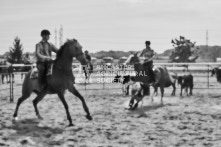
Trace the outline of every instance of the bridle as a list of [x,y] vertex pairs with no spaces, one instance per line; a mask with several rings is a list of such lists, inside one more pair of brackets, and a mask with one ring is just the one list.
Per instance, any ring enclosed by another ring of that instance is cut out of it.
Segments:
[[83,52],[80,53],[75,55],[76,58],[79,56],[83,55]]

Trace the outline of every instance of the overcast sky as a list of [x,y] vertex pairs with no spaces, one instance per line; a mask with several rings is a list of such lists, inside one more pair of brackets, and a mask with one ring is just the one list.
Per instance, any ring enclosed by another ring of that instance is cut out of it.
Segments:
[[63,25],[63,40],[70,38],[76,38],[86,51],[93,52],[104,50],[117,50],[128,51],[132,50],[137,51],[143,49],[145,40],[149,40],[152,42],[151,46],[156,52],[160,53],[167,49],[172,48],[171,39],[178,37],[181,35],[196,42],[197,45],[206,45],[206,29],[209,33],[209,45],[221,45],[221,0],[36,0],[0,0],[0,54],[9,50],[9,47],[13,45],[13,41],[16,36],[20,38],[24,48],[24,52],[35,52],[35,44],[41,40],[40,33],[41,29],[46,29],[50,30],[51,34],[50,42],[55,43],[55,29],[59,30],[60,26]]

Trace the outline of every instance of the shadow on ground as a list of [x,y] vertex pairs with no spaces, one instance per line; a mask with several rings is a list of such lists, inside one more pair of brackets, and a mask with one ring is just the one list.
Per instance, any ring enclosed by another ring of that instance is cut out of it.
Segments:
[[48,138],[52,136],[53,135],[58,134],[62,134],[64,130],[60,128],[55,127],[55,128],[47,126],[41,126],[40,124],[41,120],[35,119],[23,119],[25,120],[20,120],[13,123],[11,127],[8,126],[4,128],[12,129],[16,131],[12,136],[14,135],[17,136],[23,136],[40,137],[44,137]]

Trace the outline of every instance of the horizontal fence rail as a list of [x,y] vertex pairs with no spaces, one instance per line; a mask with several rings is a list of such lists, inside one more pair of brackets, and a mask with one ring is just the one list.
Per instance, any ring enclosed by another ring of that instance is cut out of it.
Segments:
[[[124,70],[118,68],[114,68],[115,64],[110,68],[102,68],[101,69],[102,65],[95,65],[89,81],[85,81],[85,76],[81,66],[78,64],[73,64],[73,73],[75,76],[75,82],[78,89],[83,90],[103,90],[101,89],[112,90],[121,89],[123,85],[117,84],[112,82],[117,73],[123,72],[125,76],[128,74],[135,75],[134,69],[132,68]],[[211,77],[211,71],[213,68],[221,65],[220,63],[154,63],[155,66],[166,66],[169,72],[174,72],[181,76],[188,73],[192,74],[194,78],[194,89],[212,89],[221,88],[220,84],[217,81],[215,77]],[[0,93],[5,91],[9,91],[10,95],[10,101],[13,101],[14,91],[21,90],[21,86],[25,75],[29,71],[23,71],[23,68],[26,67],[35,68],[36,64],[27,65],[21,64],[13,64],[11,65],[1,65],[0,68],[1,82],[0,89]],[[8,87],[3,84],[4,80],[6,83],[10,83]],[[19,74],[21,76],[19,79]],[[10,69],[12,70],[5,70]]]

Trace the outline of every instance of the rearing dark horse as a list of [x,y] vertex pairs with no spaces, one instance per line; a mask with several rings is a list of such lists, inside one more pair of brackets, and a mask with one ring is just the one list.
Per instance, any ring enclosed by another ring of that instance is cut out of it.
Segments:
[[22,95],[18,100],[14,115],[13,115],[15,120],[17,119],[17,115],[20,104],[30,96],[32,92],[36,92],[37,96],[33,101],[33,103],[37,117],[40,119],[42,119],[37,107],[38,102],[39,102],[44,98],[46,94],[57,94],[59,97],[65,108],[67,116],[67,118],[69,121],[69,126],[73,125],[71,117],[64,95],[65,90],[67,89],[81,100],[84,109],[86,113],[86,117],[88,120],[92,120],[89,110],[83,97],[76,89],[73,84],[75,79],[73,74],[72,71],[72,61],[73,57],[75,57],[80,61],[82,65],[86,65],[87,63],[82,51],[82,47],[78,42],[78,41],[74,39],[72,40],[68,40],[60,49],[57,54],[56,60],[53,63],[53,71],[52,75],[48,76],[47,77],[47,89],[43,90],[41,90],[40,86],[38,83],[38,79],[31,79],[30,77],[31,71],[27,74],[24,80],[22,88]]

